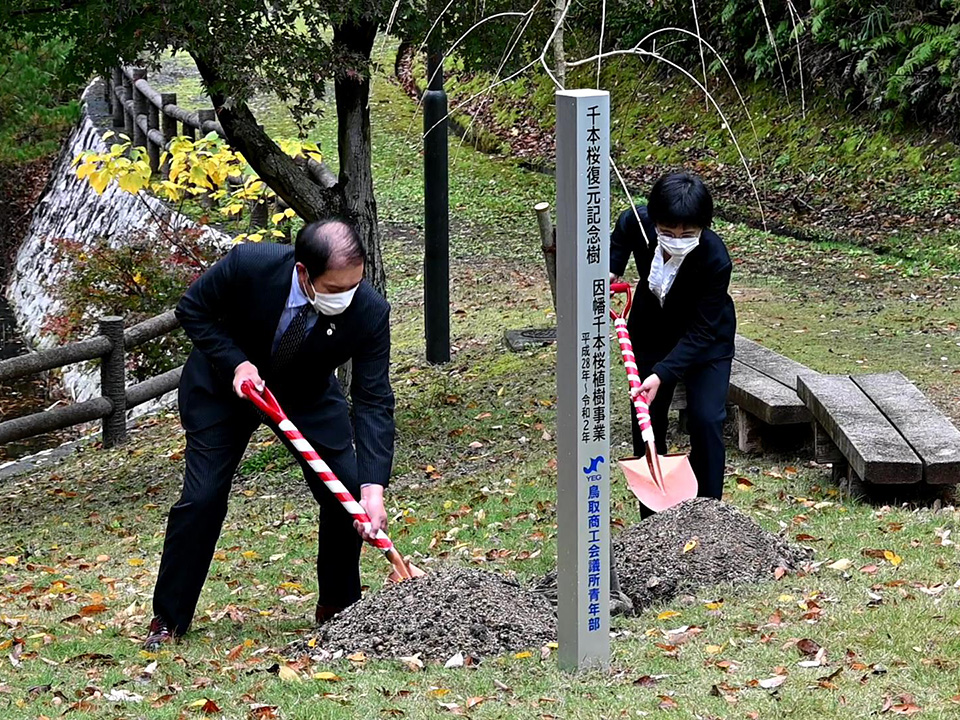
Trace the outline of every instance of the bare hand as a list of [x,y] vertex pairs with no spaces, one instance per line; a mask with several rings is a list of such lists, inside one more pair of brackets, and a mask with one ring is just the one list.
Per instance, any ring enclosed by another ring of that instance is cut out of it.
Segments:
[[358,521],[354,520],[354,528],[365,541],[372,541],[381,530],[386,531],[387,525],[387,517],[383,500],[383,485],[371,484],[362,488],[360,503],[371,520],[369,529]]
[[648,404],[652,404],[655,398],[661,383],[660,379],[657,374],[652,374],[643,381],[640,391],[646,395]]
[[246,361],[237,366],[234,373],[233,384],[233,390],[240,398],[246,398],[241,387],[244,381],[250,380],[254,385],[258,392],[262,392],[265,386],[263,380],[260,378],[258,370],[252,363]]

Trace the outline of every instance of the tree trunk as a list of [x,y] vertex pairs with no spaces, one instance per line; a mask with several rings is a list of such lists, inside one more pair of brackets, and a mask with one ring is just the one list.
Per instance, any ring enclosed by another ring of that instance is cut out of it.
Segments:
[[[307,222],[345,213],[347,208],[341,187],[325,188],[315,181],[306,167],[300,164],[282,150],[261,127],[247,105],[219,92],[211,92],[210,96],[217,114],[217,118],[230,145],[243,156],[264,182],[290,207]],[[207,60],[197,51],[193,55],[202,78],[209,89],[219,87],[220,75],[214,63]]]
[[342,24],[334,27],[334,41],[337,50],[345,55],[347,69],[335,77],[335,88],[338,122],[339,185],[343,194],[347,211],[356,225],[367,253],[366,277],[381,294],[386,295],[386,281],[380,245],[377,211],[373,185],[371,132],[369,106],[370,81],[369,76],[370,57],[378,25],[373,21]]
[[559,22],[563,16],[567,4],[571,0],[555,0],[553,21],[556,27],[556,31],[553,42],[553,46],[555,61],[555,74],[561,86],[566,89],[566,78],[565,74],[566,66],[565,57],[563,25]]

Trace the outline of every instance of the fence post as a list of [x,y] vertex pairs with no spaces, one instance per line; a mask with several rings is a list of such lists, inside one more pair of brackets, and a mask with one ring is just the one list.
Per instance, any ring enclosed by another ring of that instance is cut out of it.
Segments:
[[[162,150],[167,150],[171,141],[177,136],[177,122],[175,118],[165,113],[163,109],[171,105],[175,106],[177,103],[177,97],[176,93],[161,93],[161,104],[162,106],[160,119],[161,121],[161,130],[163,137],[164,145]],[[163,173],[164,177],[169,177],[169,159],[163,168]]]
[[[161,128],[164,139],[165,147],[177,134],[177,122],[176,118],[163,112],[161,118]],[[177,106],[177,93],[161,93],[161,103],[165,109],[169,105]]]
[[[208,122],[212,122],[216,121],[216,114],[214,110],[210,109],[197,110],[197,112],[200,128],[197,139],[201,139],[206,135],[208,131],[204,129],[204,124]],[[197,200],[202,207],[209,209],[215,205],[211,191],[207,191],[197,196]]]
[[157,173],[159,169],[159,160],[161,149],[160,145],[150,138],[150,130],[160,130],[160,109],[152,102],[148,101],[147,106],[147,124],[148,128],[147,137],[147,147],[151,170],[153,173]]
[[132,85],[133,111],[133,146],[146,148],[148,144],[147,138],[147,134],[140,125],[138,117],[147,115],[147,107],[148,101],[146,97],[136,86],[136,82],[141,79],[146,79],[147,73],[144,68],[132,68],[133,81]]
[[112,123],[114,128],[119,128],[125,126],[125,111],[122,100],[117,96],[117,89],[124,87],[123,79],[124,77],[121,69],[118,67],[112,69],[111,73],[112,77],[111,89],[113,117]]
[[207,134],[207,131],[203,127],[206,122],[214,122],[216,119],[216,112],[211,109],[206,109],[197,111],[200,126],[199,135],[201,138]]
[[[292,240],[291,222],[285,222],[279,229],[284,235],[283,239],[278,240],[282,244],[290,244]],[[286,210],[289,207],[281,198],[277,197],[274,202],[272,211],[269,209],[269,205],[267,205],[268,211],[268,215]]]
[[251,216],[250,221],[252,226],[256,228],[266,228],[268,219],[268,206],[265,198],[261,198],[251,201]]
[[99,319],[99,333],[112,341],[112,350],[101,359],[101,395],[112,402],[112,412],[102,420],[102,439],[104,448],[112,447],[126,440],[125,354],[124,349],[124,324],[122,316],[106,316]]
[[[134,134],[135,116],[133,109],[133,84],[128,74],[121,67],[122,84],[125,91],[124,116],[122,124],[125,130],[125,133],[132,143]],[[131,104],[130,109],[127,108],[126,101],[130,101]]]

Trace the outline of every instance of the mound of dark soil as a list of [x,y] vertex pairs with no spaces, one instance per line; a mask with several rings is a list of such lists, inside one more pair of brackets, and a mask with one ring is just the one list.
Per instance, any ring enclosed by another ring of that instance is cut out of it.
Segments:
[[458,652],[476,659],[541,647],[556,638],[556,621],[552,607],[546,599],[499,575],[474,569],[451,566],[440,566],[432,569],[425,577],[396,584],[386,584],[380,592],[370,594],[321,627],[316,646],[332,652],[339,650],[349,653],[359,651],[377,657],[403,657],[418,654],[423,661],[446,661]]
[[808,550],[790,545],[778,536],[764,530],[752,519],[733,507],[711,498],[694,498],[653,516],[613,537],[614,549],[622,589],[638,609],[672,598],[679,594],[721,584],[741,584],[773,579],[777,567],[793,570],[810,555]]

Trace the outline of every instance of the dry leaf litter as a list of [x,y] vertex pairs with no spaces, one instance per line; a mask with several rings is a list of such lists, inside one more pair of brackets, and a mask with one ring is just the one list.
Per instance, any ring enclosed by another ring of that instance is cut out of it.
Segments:
[[417,655],[424,661],[446,661],[457,653],[478,660],[488,657],[531,649],[535,650],[556,639],[556,621],[552,606],[545,598],[504,577],[477,569],[440,565],[431,568],[427,576],[400,583],[388,583],[378,592],[369,594],[323,626],[316,639],[316,647],[332,652],[340,650],[349,653],[361,651],[371,656],[386,657],[403,657]]

